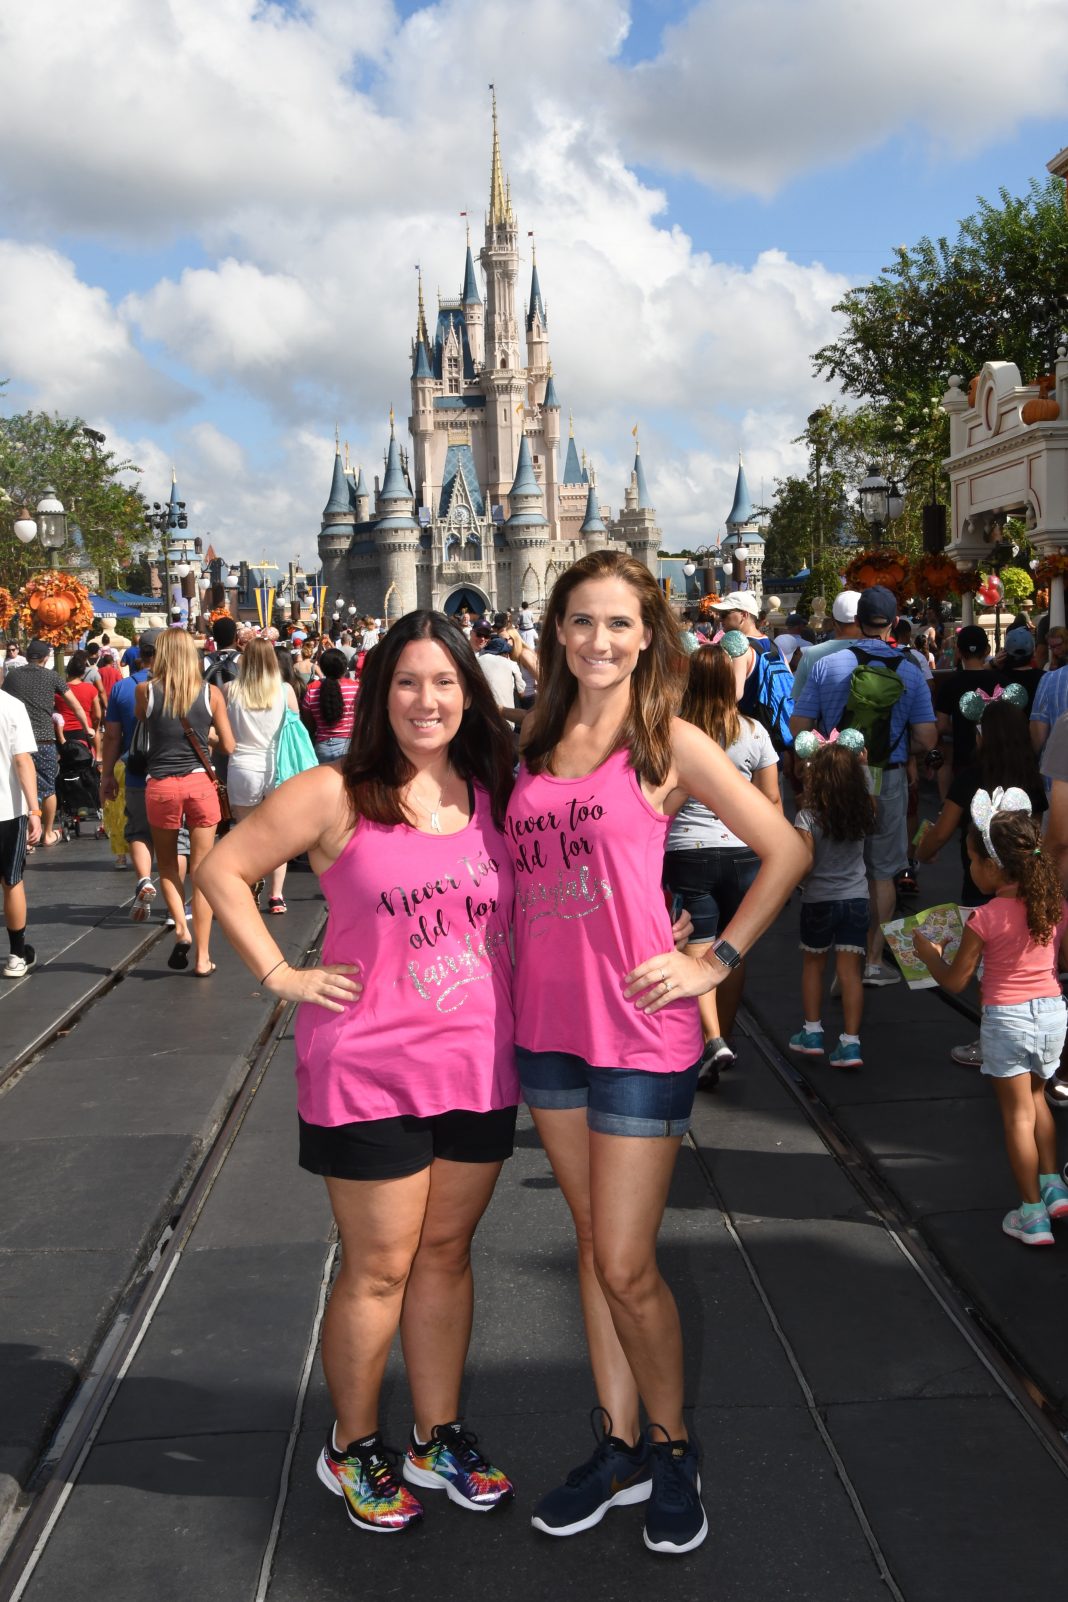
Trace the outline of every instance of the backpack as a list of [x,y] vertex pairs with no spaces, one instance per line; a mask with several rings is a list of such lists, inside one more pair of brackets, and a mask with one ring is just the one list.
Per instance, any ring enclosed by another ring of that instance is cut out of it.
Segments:
[[300,718],[287,706],[271,744],[269,760],[269,787],[276,787],[295,775],[319,766],[311,739]]
[[760,723],[767,731],[778,754],[792,747],[793,737],[789,726],[794,707],[792,691],[793,677],[778,648],[770,643],[764,647],[755,640],[749,640],[755,655],[755,664],[739,702],[739,711]]
[[235,680],[239,672],[239,653],[235,650],[228,648],[206,663],[203,676],[206,683],[222,689],[226,684]]
[[892,711],[904,692],[905,687],[898,671],[906,658],[896,652],[890,657],[867,652],[852,644],[851,649],[858,662],[850,677],[847,701],[839,722],[839,728],[854,727],[864,734],[869,767],[884,768],[890,760]]

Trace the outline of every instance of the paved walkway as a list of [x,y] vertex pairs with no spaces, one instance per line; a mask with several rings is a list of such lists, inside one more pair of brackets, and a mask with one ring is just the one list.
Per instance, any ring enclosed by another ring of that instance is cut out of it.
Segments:
[[[116,1599],[267,1598],[277,1602],[442,1589],[529,1598],[630,1598],[636,1580],[688,1601],[873,1602],[890,1594],[921,1602],[962,1594],[978,1602],[1054,1593],[1064,1579],[1060,1534],[1066,1479],[879,1222],[767,1063],[749,1045],[715,1097],[702,1098],[679,1163],[663,1235],[662,1263],[679,1299],[687,1339],[687,1398],[706,1451],[704,1482],[712,1535],[690,1559],[658,1559],[640,1544],[640,1510],[620,1510],[589,1536],[555,1543],[529,1529],[530,1504],[592,1445],[585,1418],[591,1404],[565,1208],[527,1119],[476,1243],[478,1310],[465,1407],[471,1424],[518,1483],[516,1506],[484,1520],[432,1501],[424,1528],[402,1541],[364,1539],[314,1478],[313,1463],[331,1415],[314,1352],[321,1296],[333,1252],[321,1184],[294,1167],[292,1043],[283,1039],[25,1595]],[[174,1123],[186,1154],[206,1126],[228,1063],[252,1041],[265,1015],[231,958],[220,962],[222,981],[199,987],[164,973],[165,969],[118,985],[69,1036],[78,1056],[47,1057],[0,1101],[6,1142],[11,1113],[29,1121],[15,1140],[26,1182],[0,1197],[0,1219],[26,1232],[12,1243],[0,1233],[0,1270],[64,1258],[63,1278],[40,1271],[3,1299],[20,1323],[23,1367],[1,1402],[68,1387],[101,1301],[78,1291],[94,1254],[138,1251],[132,1217],[149,1214],[181,1157],[176,1143],[155,1168],[155,1191],[132,1159],[140,1142],[167,1140],[169,1096],[190,1098]],[[870,1150],[922,1229],[993,1304],[1012,1313],[1023,1350],[1051,1385],[1057,1382],[1066,1246],[1031,1254],[1000,1237],[996,1225],[1009,1191],[988,1087],[945,1061],[945,1048],[968,1028],[930,997],[891,989],[869,997],[863,1075],[813,1074],[846,1128]],[[782,1039],[797,1026],[796,907],[763,945],[754,963],[751,1000],[769,1034]],[[402,1373],[394,1360],[383,1399],[386,1437],[401,1445],[410,1423]],[[17,1215],[32,1175],[48,1171],[62,1179],[31,1232]],[[948,885],[929,874],[923,904],[946,897]],[[127,1234],[113,1240],[109,1183]],[[112,1127],[133,1108],[148,1123]],[[26,1100],[36,1079],[37,1124]]]

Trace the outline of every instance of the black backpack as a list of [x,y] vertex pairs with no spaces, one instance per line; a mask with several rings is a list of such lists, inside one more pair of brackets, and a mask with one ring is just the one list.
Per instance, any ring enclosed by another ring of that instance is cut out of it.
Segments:
[[207,684],[221,688],[238,677],[239,669],[239,653],[234,649],[228,648],[209,660],[204,669],[204,679]]

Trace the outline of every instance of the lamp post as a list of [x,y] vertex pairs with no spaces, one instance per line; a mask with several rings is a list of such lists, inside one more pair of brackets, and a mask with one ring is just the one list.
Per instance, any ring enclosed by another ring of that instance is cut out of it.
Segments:
[[872,529],[876,546],[882,543],[887,524],[900,516],[904,505],[904,498],[897,483],[886,479],[880,474],[876,464],[870,464],[867,476],[858,487],[858,493],[861,515],[865,522]]
[[154,502],[151,509],[143,514],[143,521],[160,539],[164,564],[165,608],[169,625],[172,605],[171,590],[170,545],[177,531],[188,526],[185,502],[177,499],[173,489],[171,499],[165,504]]

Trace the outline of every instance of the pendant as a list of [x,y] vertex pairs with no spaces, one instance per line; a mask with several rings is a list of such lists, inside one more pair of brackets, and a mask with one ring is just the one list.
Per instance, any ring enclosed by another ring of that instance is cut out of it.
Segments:
[[430,818],[431,830],[436,833],[442,833],[439,811],[436,809],[431,812]]

